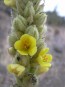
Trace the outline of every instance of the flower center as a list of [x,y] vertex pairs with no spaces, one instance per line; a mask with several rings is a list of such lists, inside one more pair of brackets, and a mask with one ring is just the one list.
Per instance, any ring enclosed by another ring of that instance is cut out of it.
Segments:
[[48,58],[46,55],[44,56],[43,57],[43,61],[46,62],[47,62]]
[[24,49],[26,49],[26,50],[30,48],[30,43],[27,41],[25,41],[24,45]]
[[17,68],[13,69],[12,68],[12,72],[17,75],[18,75],[19,72],[15,69]]

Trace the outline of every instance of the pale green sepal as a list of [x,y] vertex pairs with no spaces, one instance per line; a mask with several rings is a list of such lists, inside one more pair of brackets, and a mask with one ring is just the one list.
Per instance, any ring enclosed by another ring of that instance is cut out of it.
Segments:
[[23,9],[25,6],[25,4],[21,2],[23,1],[21,0],[16,0],[16,3],[17,11],[19,15],[23,15]]
[[8,38],[10,46],[12,46],[13,47],[15,42],[19,39],[13,34],[10,34]]
[[27,25],[27,20],[22,16],[20,15],[18,16],[19,18],[26,27]]
[[16,54],[16,50],[12,47],[11,46],[8,50],[9,54],[13,56]]
[[26,33],[33,36],[34,37],[38,40],[39,38],[39,33],[37,28],[36,25],[32,25],[30,26],[26,29]]
[[36,0],[38,1],[35,0],[33,4],[34,4],[34,6],[35,12],[39,7],[39,5],[41,0]]
[[40,5],[36,10],[36,13],[41,13],[43,10],[44,4]]
[[43,48],[44,48],[45,44],[44,45],[45,41],[44,43],[43,39],[39,39],[37,42],[38,52]]
[[25,9],[24,10],[24,16],[26,17],[33,16],[35,13],[34,6],[33,8],[33,3],[29,1],[28,2]]
[[25,20],[23,17],[19,16],[15,18],[13,22],[13,25],[14,29],[19,30],[23,32],[25,31],[26,27],[24,24],[25,23],[24,19]]
[[46,21],[46,17],[47,17],[45,13],[39,13],[35,15],[34,18],[34,23],[37,25],[35,26],[40,26],[44,24]]

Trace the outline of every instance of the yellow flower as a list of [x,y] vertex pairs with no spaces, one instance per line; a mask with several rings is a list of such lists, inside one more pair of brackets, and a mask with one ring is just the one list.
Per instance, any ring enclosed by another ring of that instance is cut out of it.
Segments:
[[52,60],[52,56],[49,54],[45,54],[50,50],[47,48],[43,49],[42,49],[39,54],[36,60],[37,60],[38,64],[40,65],[38,71],[39,74],[47,72],[49,69],[50,66],[51,68],[51,63],[50,63]]
[[41,65],[39,66],[50,67],[51,66],[50,62],[52,61],[52,56],[49,54],[45,54],[50,50],[47,48],[43,49],[42,49],[39,54],[37,58],[37,62]]
[[4,0],[5,5],[12,7],[15,7],[16,5],[16,0]]
[[7,68],[9,72],[14,74],[18,76],[23,75],[21,74],[25,71],[25,67],[18,64],[10,64],[10,66],[9,64]]
[[16,41],[14,45],[15,49],[22,55],[28,55],[33,56],[37,51],[36,43],[36,39],[33,37],[27,34],[25,34],[21,36],[20,40]]

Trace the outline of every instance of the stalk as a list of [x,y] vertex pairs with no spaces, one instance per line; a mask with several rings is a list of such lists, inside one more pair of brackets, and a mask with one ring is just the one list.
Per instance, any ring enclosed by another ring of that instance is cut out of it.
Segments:
[[[7,67],[9,72],[14,74],[14,75],[16,79],[16,83],[13,85],[11,86],[16,87],[37,87],[39,83],[38,78],[39,75],[46,73],[49,69],[51,65],[50,63],[52,60],[52,56],[49,54],[47,54],[48,50],[49,50],[45,42],[45,36],[47,29],[45,26],[47,15],[43,12],[44,6],[44,2],[41,6],[40,3],[41,0],[11,0],[7,1],[9,0],[4,0],[4,3],[8,6],[12,8],[12,23],[11,32],[8,38],[9,38],[9,42],[10,46],[9,51],[10,54],[13,58],[13,64],[8,65],[8,67]],[[45,3],[45,0],[44,1]]]

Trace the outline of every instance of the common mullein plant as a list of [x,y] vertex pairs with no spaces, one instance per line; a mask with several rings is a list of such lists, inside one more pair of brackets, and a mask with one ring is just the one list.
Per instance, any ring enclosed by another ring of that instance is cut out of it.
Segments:
[[46,19],[47,17],[45,13],[43,12],[44,4],[40,4],[40,1],[42,0],[4,0],[5,5],[6,5],[12,8],[12,23],[11,32],[8,38],[9,38],[9,40],[10,48],[8,49],[10,54],[13,58],[12,62],[14,63],[10,64],[9,64],[7,68],[9,72],[13,74],[15,76],[16,80],[15,86],[14,84],[13,87],[37,87],[38,85],[38,79],[39,75],[43,74],[47,72],[51,66],[52,57],[49,53],[48,55],[49,48],[46,46],[45,39],[46,30],[47,30],[45,26]]

